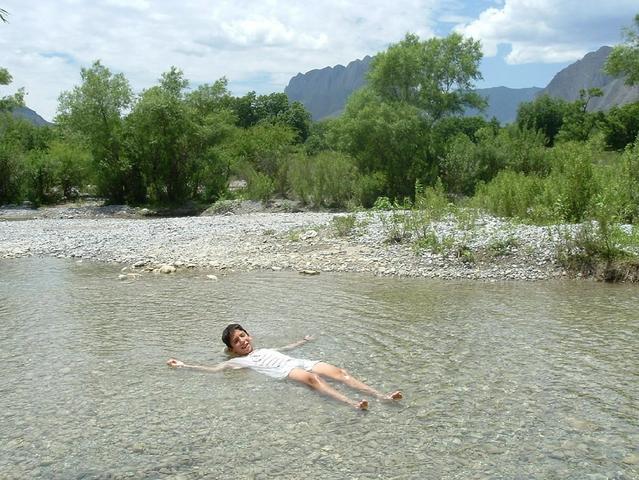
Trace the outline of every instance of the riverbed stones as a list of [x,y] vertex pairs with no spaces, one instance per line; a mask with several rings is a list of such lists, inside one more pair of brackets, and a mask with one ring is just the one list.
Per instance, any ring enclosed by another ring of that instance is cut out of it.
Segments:
[[163,264],[165,265],[162,265],[157,269],[158,273],[165,274],[170,274],[175,273],[177,269],[176,268],[175,266],[171,265]]
[[[230,217],[219,215],[193,217],[136,219],[104,215],[91,215],[76,207],[73,219],[39,215],[41,210],[29,210],[31,219],[17,222],[3,222],[0,232],[0,258],[16,258],[39,255],[122,263],[140,271],[173,273],[182,268],[214,268],[216,272],[266,270],[274,271],[357,272],[373,275],[457,279],[502,280],[536,280],[559,277],[562,271],[555,266],[556,236],[550,235],[545,228],[523,225],[512,225],[490,216],[481,216],[475,223],[474,230],[463,229],[454,219],[446,219],[431,226],[439,238],[449,238],[473,252],[476,258],[474,263],[463,262],[453,251],[415,250],[412,242],[390,243],[382,213],[356,212],[357,234],[339,238],[332,227],[333,214],[325,212],[275,213],[236,213]],[[493,244],[506,236],[518,245],[503,256],[493,257],[480,254]],[[7,213],[0,207],[0,219]],[[114,212],[128,210],[115,208]]]

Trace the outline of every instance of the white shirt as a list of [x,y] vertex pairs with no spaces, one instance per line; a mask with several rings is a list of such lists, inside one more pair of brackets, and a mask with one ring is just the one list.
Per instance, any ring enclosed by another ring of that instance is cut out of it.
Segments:
[[294,368],[300,368],[309,371],[320,362],[294,358],[273,349],[257,349],[245,356],[234,357],[226,362],[229,366],[241,368],[249,368],[258,372],[274,378],[281,379],[286,378]]

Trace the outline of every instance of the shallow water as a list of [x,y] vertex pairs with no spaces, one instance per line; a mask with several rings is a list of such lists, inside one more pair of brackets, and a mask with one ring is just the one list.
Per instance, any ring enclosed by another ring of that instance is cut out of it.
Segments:
[[[135,281],[120,281],[118,267],[59,260],[34,258],[0,261],[0,458],[0,478],[336,478],[526,479],[531,478],[639,479],[639,288],[586,282],[490,283],[374,278],[350,274],[307,277],[285,272],[230,274],[215,282],[206,279],[206,272],[159,276],[148,274]],[[212,364],[225,359],[219,338],[225,324],[241,322],[256,339],[257,346],[281,346],[313,333],[317,340],[299,348],[294,355],[332,362],[384,391],[401,387],[406,400],[390,404],[373,401],[369,412],[357,412],[295,384],[240,371],[211,374],[166,368],[164,361],[172,356],[195,363]]]

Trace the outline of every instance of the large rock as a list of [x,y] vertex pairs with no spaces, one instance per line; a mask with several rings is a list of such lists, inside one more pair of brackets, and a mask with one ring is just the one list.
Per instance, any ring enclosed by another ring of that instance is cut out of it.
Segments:
[[630,87],[625,84],[623,79],[612,77],[604,72],[603,68],[612,48],[604,46],[595,52],[588,53],[580,60],[570,65],[556,74],[546,88],[541,91],[539,95],[546,94],[556,98],[561,98],[568,101],[573,101],[579,98],[580,89],[599,88],[603,90],[604,96],[591,99],[588,105],[588,111],[595,111],[608,110],[615,105],[622,105],[639,101],[639,86]]

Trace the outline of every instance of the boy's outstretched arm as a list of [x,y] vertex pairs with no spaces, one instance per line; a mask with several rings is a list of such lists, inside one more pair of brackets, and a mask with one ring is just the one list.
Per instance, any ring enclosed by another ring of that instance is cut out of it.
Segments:
[[314,337],[310,335],[306,335],[303,339],[285,346],[279,348],[276,350],[284,351],[291,350],[304,344],[314,339]]
[[225,362],[223,362],[217,365],[208,367],[208,366],[189,365],[179,360],[171,358],[167,362],[167,366],[174,368],[185,368],[203,371],[212,372],[218,372],[232,367]]

